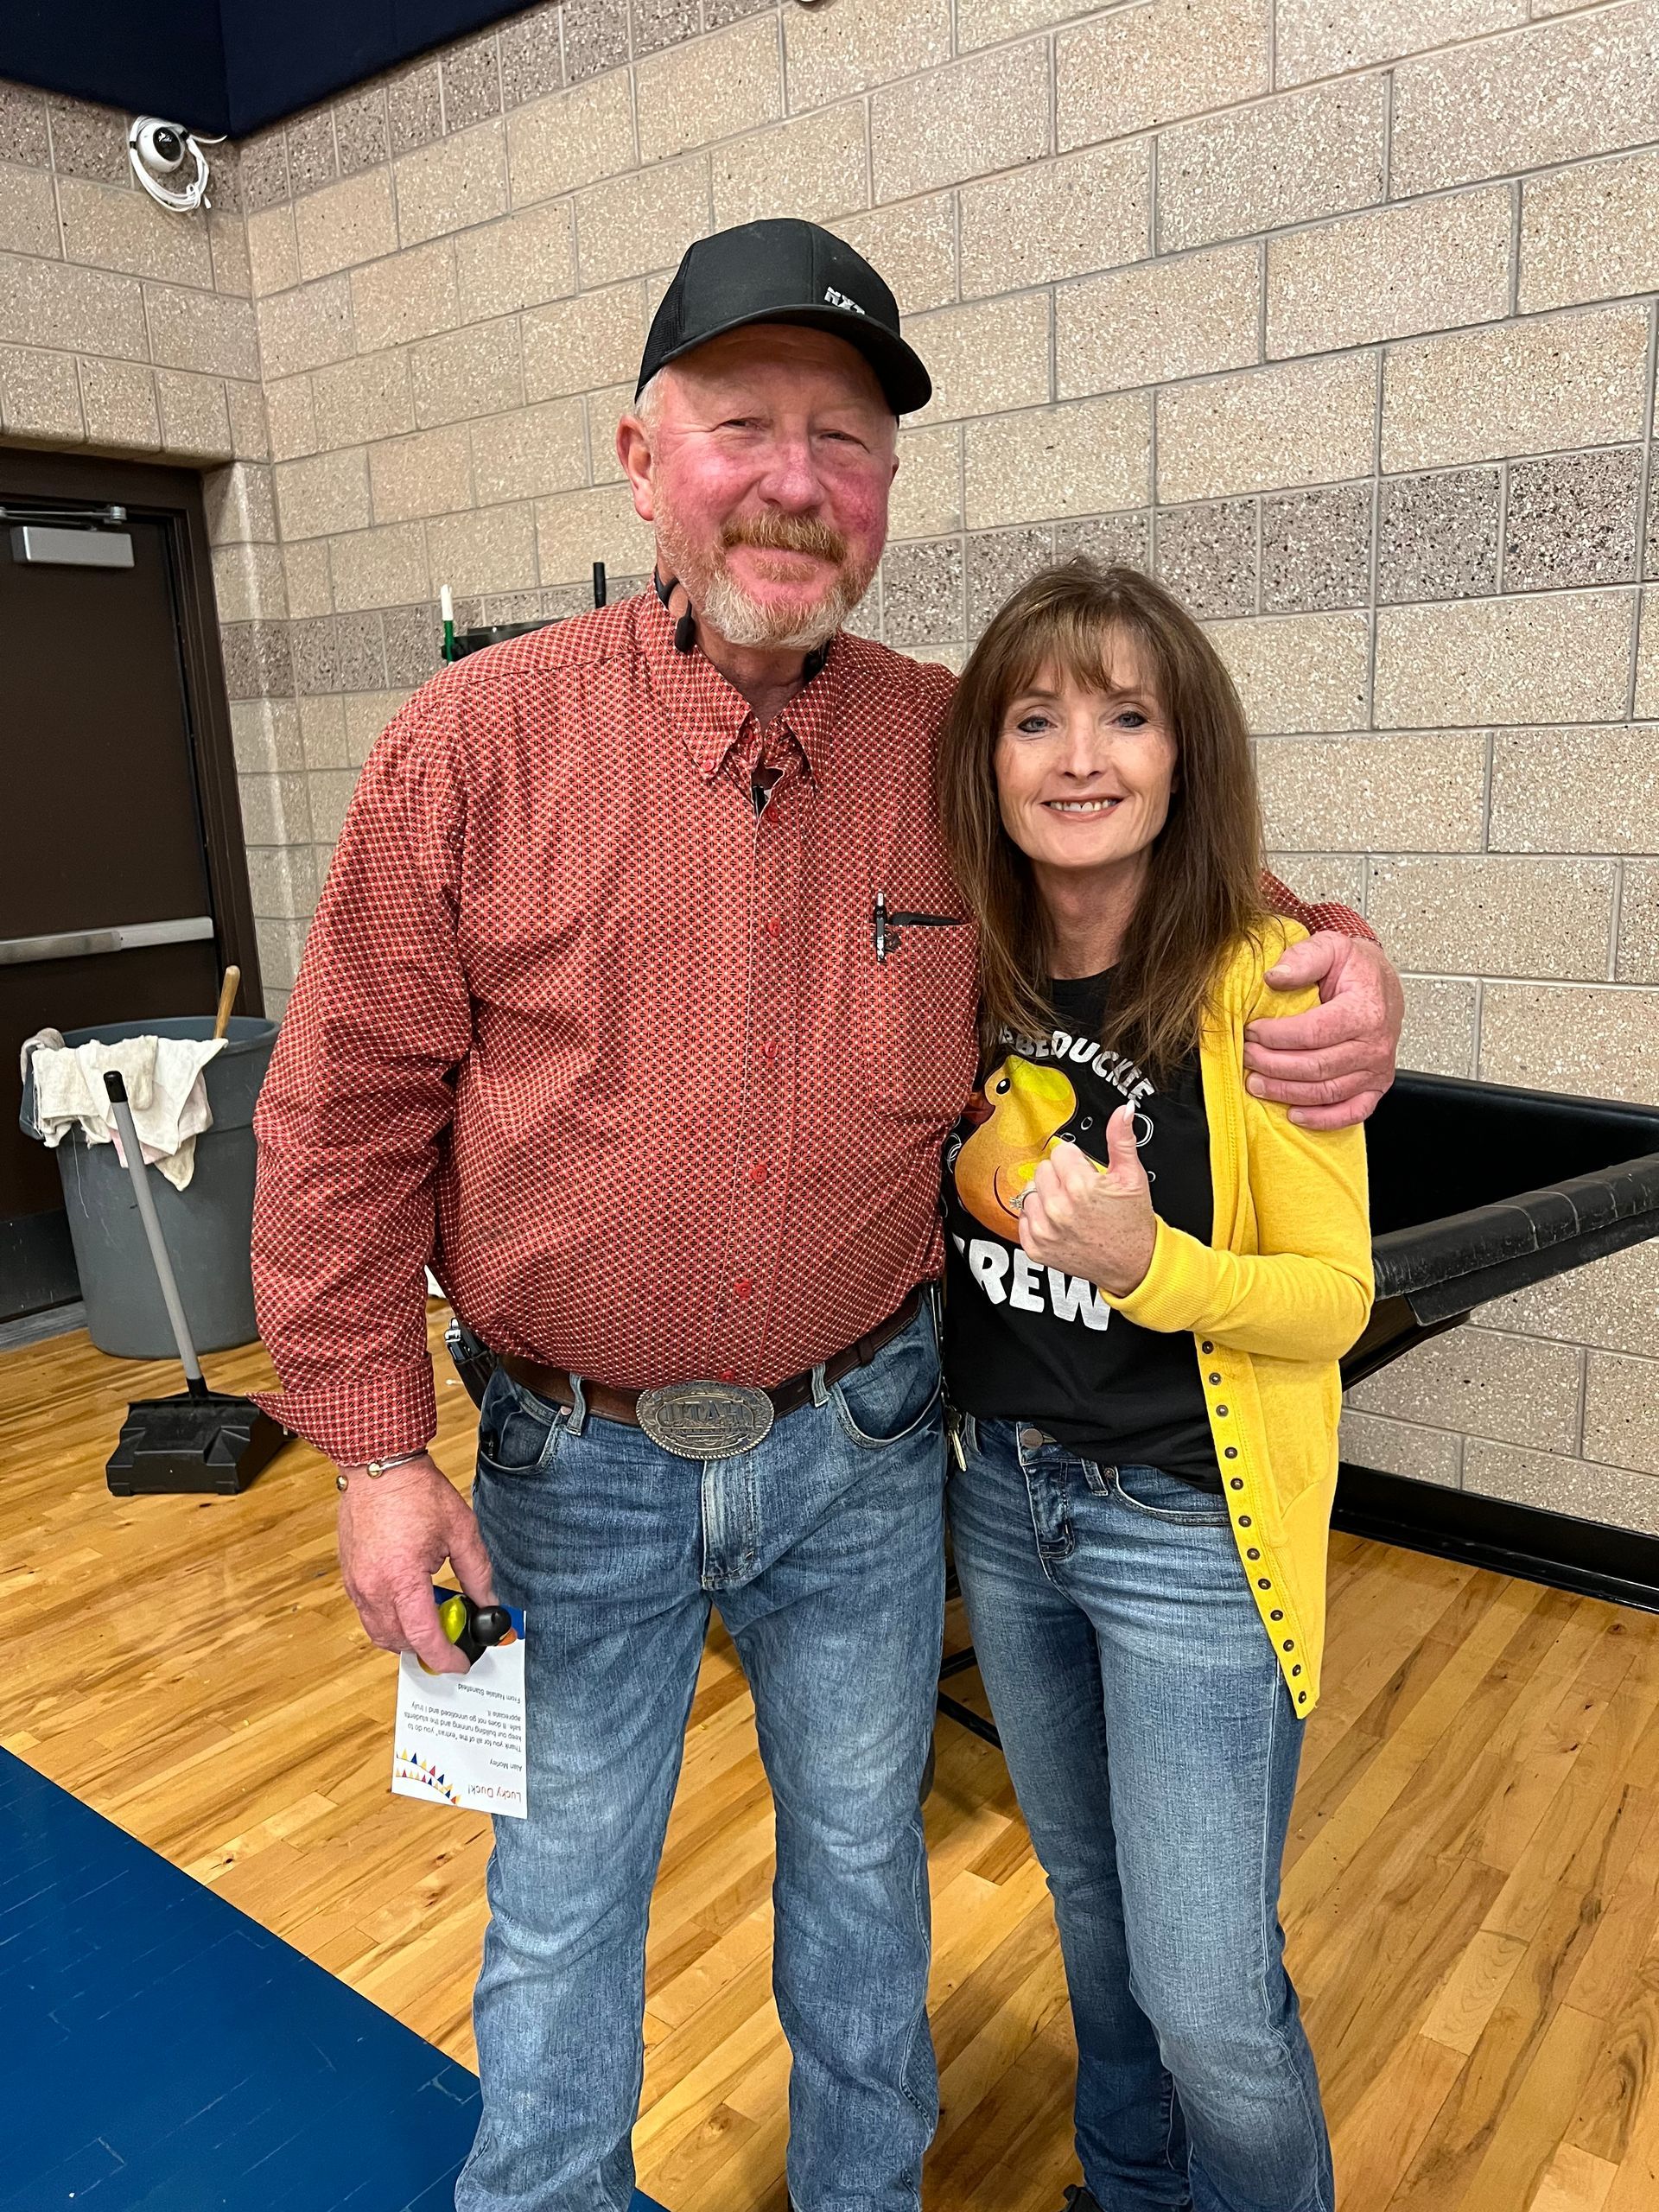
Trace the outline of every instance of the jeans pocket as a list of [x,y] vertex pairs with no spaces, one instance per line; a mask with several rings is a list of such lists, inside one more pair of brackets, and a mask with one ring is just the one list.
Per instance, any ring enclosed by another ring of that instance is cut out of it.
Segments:
[[498,1368],[489,1378],[480,1408],[478,1440],[478,1471],[516,1480],[543,1473],[552,1463],[569,1410],[540,1399],[515,1383],[504,1370]]
[[1225,1529],[1230,1525],[1225,1499],[1182,1478],[1150,1465],[1119,1465],[1113,1473],[1112,1488],[1120,1502],[1151,1519],[1176,1525]]
[[829,1395],[843,1431],[861,1448],[882,1448],[915,1434],[931,1418],[938,1419],[942,1399],[942,1379],[931,1310],[925,1299],[922,1309],[909,1326],[863,1367],[856,1368],[830,1387]]

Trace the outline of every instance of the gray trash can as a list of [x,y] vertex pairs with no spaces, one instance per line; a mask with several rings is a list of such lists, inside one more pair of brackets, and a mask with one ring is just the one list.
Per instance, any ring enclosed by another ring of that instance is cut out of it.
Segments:
[[[238,1346],[256,1339],[250,1250],[256,1157],[252,1116],[278,1027],[268,1020],[243,1016],[229,1021],[225,1048],[203,1071],[213,1123],[196,1139],[194,1174],[185,1191],[177,1192],[156,1169],[149,1183],[198,1351]],[[66,1208],[92,1341],[104,1352],[134,1358],[174,1357],[175,1343],[128,1174],[118,1161],[113,1144],[90,1146],[73,1130],[57,1147]],[[72,1047],[95,1039],[112,1044],[139,1034],[201,1041],[213,1034],[212,1015],[99,1025],[66,1033],[65,1043]],[[33,1081],[24,1085],[21,1122],[35,1135]]]

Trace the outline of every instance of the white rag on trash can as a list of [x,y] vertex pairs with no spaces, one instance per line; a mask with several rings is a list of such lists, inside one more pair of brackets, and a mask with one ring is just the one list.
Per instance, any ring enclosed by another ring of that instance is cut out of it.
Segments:
[[195,1137],[213,1125],[202,1071],[224,1048],[224,1039],[194,1040],[141,1036],[108,1044],[96,1039],[69,1048],[59,1031],[48,1027],[24,1041],[21,1058],[26,1077],[32,1060],[35,1129],[46,1145],[54,1148],[71,1128],[78,1128],[88,1144],[115,1142],[118,1158],[125,1164],[103,1077],[105,1071],[118,1071],[124,1077],[144,1162],[156,1166],[174,1187],[182,1192],[193,1179]]

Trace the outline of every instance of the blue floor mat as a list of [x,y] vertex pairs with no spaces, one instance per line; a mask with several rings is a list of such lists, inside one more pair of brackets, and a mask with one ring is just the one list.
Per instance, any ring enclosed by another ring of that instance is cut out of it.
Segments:
[[[477,2078],[229,1904],[13,1757],[0,1751],[0,2004],[3,2004],[7,2120],[0,2162],[0,2212],[446,2212],[479,2114]],[[662,2212],[640,2194],[632,2212]]]

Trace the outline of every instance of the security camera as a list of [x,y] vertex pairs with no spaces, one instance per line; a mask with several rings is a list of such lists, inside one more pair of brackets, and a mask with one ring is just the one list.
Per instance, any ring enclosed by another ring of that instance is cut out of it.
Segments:
[[158,118],[143,117],[133,121],[128,137],[130,165],[141,187],[162,207],[182,213],[212,204],[207,196],[208,165],[201,146],[223,143],[219,137],[200,140],[183,125]]

